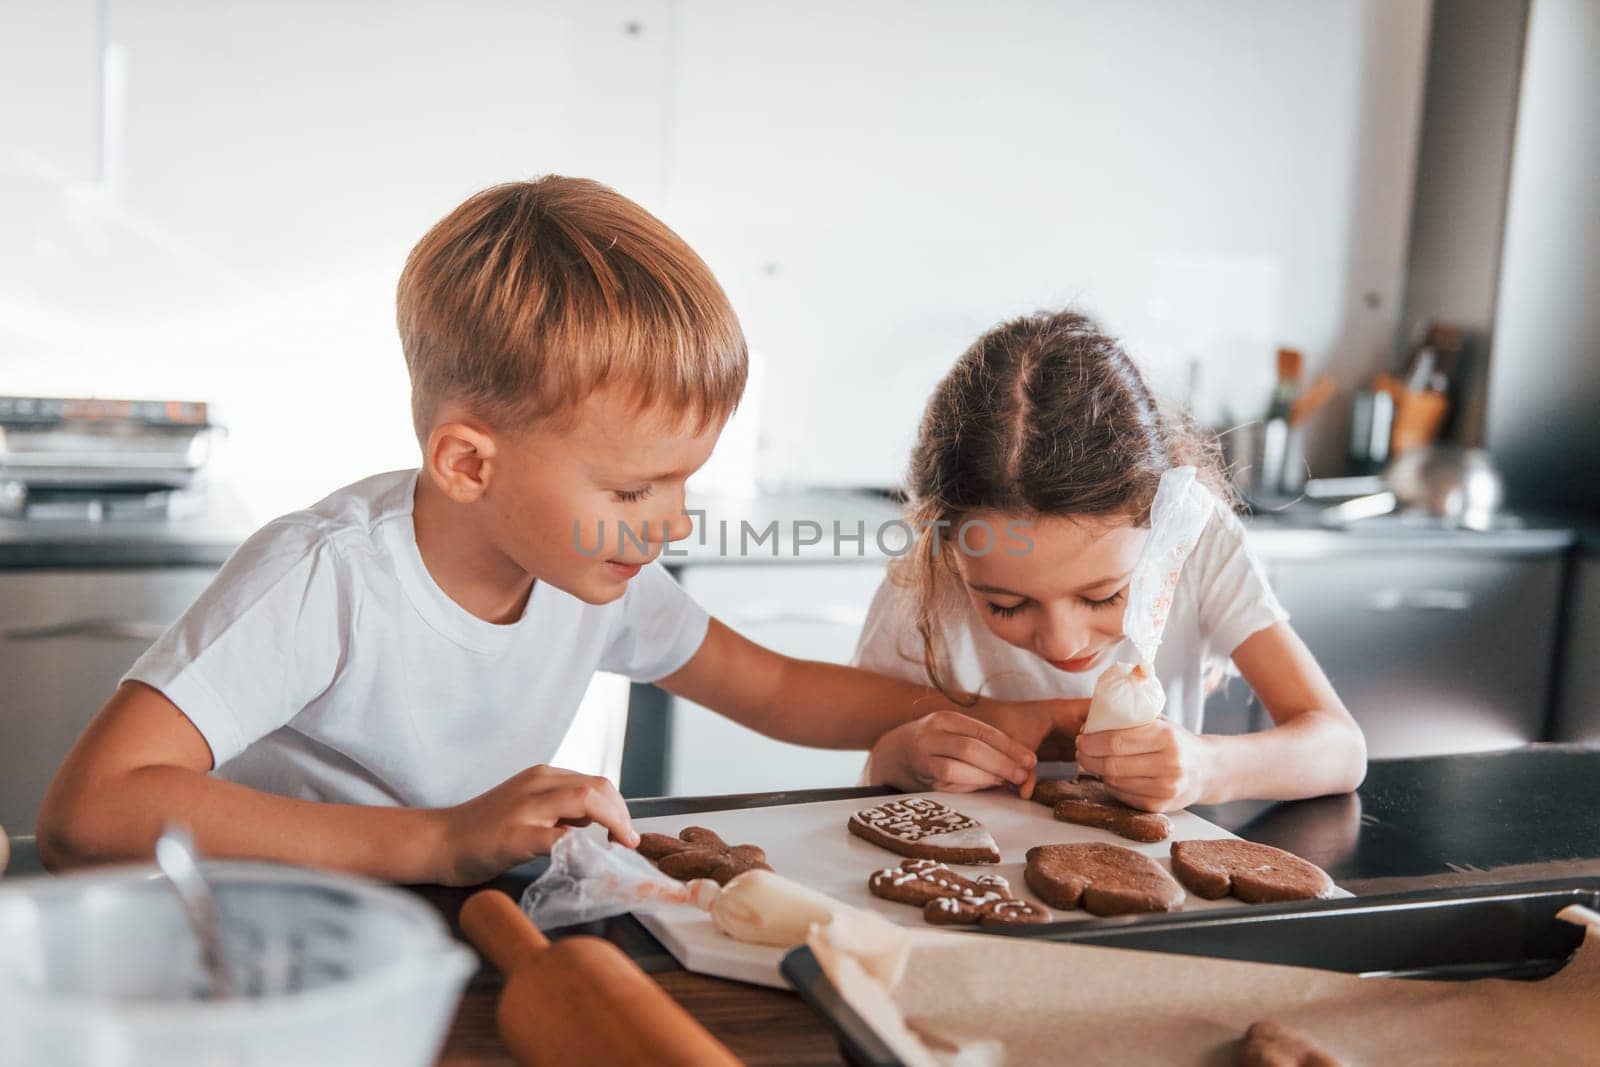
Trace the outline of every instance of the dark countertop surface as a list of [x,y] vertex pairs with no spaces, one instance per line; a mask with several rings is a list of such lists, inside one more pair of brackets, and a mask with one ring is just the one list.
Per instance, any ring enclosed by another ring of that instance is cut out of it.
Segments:
[[[1531,882],[1563,877],[1600,875],[1600,750],[1571,745],[1536,745],[1504,752],[1375,762],[1357,794],[1288,803],[1246,802],[1194,810],[1245,837],[1288,849],[1324,866],[1341,885],[1360,896],[1479,882]],[[751,1067],[810,1065],[836,1067],[843,1062],[834,1034],[795,995],[687,972],[630,915],[581,928],[549,933],[599,933],[620,946],[674,999]],[[437,1062],[443,1067],[497,1067],[514,1063],[496,1031],[496,1004],[505,982],[487,963],[468,984]],[[728,797],[660,798],[630,801],[635,817],[879,795],[889,790],[843,789]],[[473,890],[421,885],[412,889],[439,909],[457,931],[458,910]],[[13,839],[12,876],[38,872],[37,855],[30,837]],[[540,862],[521,866],[491,884],[516,897],[544,865]]]
[[[1248,839],[1276,845],[1321,865],[1342,885],[1425,883],[1498,870],[1600,862],[1600,748],[1566,744],[1536,744],[1506,751],[1371,762],[1366,781],[1356,793],[1296,802],[1247,801],[1191,810]],[[789,804],[891,792],[884,789],[835,789],[736,796],[671,797],[630,800],[630,812],[637,818],[702,811]],[[9,877],[40,870],[31,837],[16,837]],[[541,860],[510,871],[496,883],[517,892],[544,869]]]

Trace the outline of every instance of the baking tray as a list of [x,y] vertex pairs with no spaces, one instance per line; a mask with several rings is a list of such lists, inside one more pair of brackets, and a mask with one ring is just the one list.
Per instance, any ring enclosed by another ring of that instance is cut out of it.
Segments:
[[[1370,976],[1458,980],[1488,977],[1533,980],[1559,971],[1582,941],[1585,928],[1557,919],[1555,914],[1572,903],[1600,910],[1600,877],[1510,885],[1461,887],[1318,902],[1263,905],[1189,915],[1153,915],[995,930],[993,935],[1308,967]],[[801,947],[786,955],[779,970],[801,997],[835,1032],[847,1060],[862,1067],[897,1067],[901,1063],[833,989],[809,948]]]

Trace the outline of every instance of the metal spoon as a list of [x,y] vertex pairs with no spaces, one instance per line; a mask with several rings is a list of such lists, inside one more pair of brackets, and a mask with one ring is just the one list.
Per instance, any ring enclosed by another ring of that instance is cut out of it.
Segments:
[[200,945],[203,964],[209,980],[211,999],[224,1000],[233,997],[232,987],[225,961],[220,922],[214,896],[198,866],[195,848],[191,835],[181,827],[168,825],[158,839],[155,848],[156,863],[179,898],[190,926]]

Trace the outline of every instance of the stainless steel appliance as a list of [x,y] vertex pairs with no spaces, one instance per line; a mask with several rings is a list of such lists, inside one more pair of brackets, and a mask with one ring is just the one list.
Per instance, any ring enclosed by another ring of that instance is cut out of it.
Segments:
[[31,519],[77,519],[156,518],[197,508],[203,472],[219,430],[211,421],[208,404],[185,401],[137,401],[91,398],[53,398],[0,396],[0,513]]
[[16,834],[30,831],[46,786],[74,741],[135,659],[177,618],[210,581],[216,569],[248,531],[248,519],[227,494],[206,485],[206,466],[218,430],[203,403],[21,397],[0,397],[0,823]]

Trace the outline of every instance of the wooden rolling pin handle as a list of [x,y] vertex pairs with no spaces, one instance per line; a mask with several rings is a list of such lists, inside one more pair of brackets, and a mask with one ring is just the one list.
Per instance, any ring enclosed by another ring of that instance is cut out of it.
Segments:
[[497,890],[482,890],[467,899],[461,908],[459,919],[462,930],[483,955],[504,975],[509,977],[517,966],[550,947],[550,942],[508,895]]
[[547,1067],[577,1063],[603,1063],[611,1067],[743,1067],[740,1061],[616,946],[593,936],[568,937],[553,946],[509,897],[499,891],[484,890],[470,897],[460,910],[460,927],[476,947],[507,977],[496,1015],[501,1038],[520,1064]]

